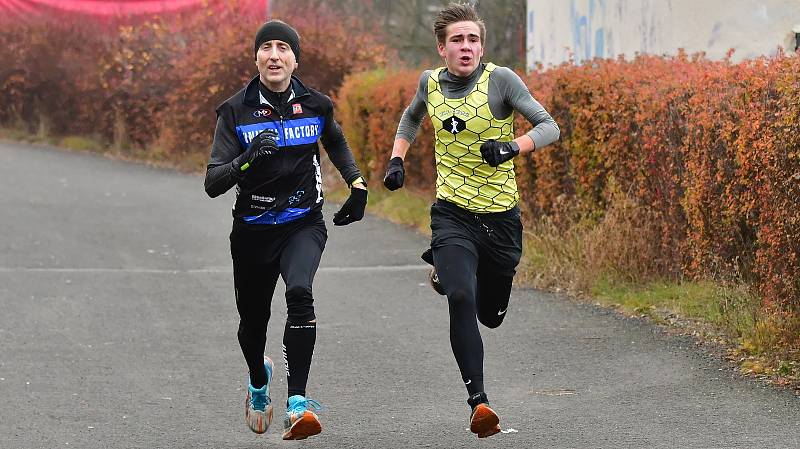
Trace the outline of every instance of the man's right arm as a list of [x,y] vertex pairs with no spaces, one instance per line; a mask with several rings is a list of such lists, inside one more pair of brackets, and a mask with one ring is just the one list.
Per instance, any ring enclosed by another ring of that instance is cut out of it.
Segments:
[[418,89],[411,103],[404,111],[398,127],[393,145],[391,156],[383,182],[385,187],[392,191],[396,190],[402,187],[404,183],[404,170],[403,161],[412,142],[413,142],[420,127],[426,111],[427,93],[427,81],[432,71],[428,70],[423,72],[420,78]]
[[242,152],[233,127],[232,118],[230,111],[226,111],[223,106],[218,110],[216,127],[205,179],[205,189],[208,195],[213,198],[226,192],[237,183],[239,179],[233,172],[233,160]]
[[404,111],[399,124],[396,134],[392,152],[392,158],[396,157],[400,157],[404,159],[410,145],[414,140],[424,118],[427,107],[427,81],[432,71],[426,70],[421,75],[417,91],[409,106]]

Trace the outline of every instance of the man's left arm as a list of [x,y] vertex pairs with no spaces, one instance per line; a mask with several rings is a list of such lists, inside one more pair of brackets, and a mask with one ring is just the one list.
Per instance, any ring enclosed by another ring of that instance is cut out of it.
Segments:
[[498,67],[492,74],[501,97],[505,104],[525,117],[533,127],[529,132],[522,136],[515,138],[514,142],[518,145],[520,154],[528,153],[557,141],[560,135],[560,129],[555,121],[539,102],[534,99],[526,85],[516,73],[506,67]]
[[336,121],[333,112],[333,108],[331,103],[330,109],[325,116],[325,122],[321,138],[321,142],[331,161],[340,173],[348,186],[366,189],[366,183],[355,163],[355,160],[340,126]]
[[325,122],[321,139],[323,145],[331,161],[340,173],[350,188],[350,196],[334,215],[333,220],[334,225],[339,226],[350,224],[363,218],[368,196],[367,192],[366,183],[356,165],[352,154],[341,128],[334,118],[332,102],[329,110],[325,116]]

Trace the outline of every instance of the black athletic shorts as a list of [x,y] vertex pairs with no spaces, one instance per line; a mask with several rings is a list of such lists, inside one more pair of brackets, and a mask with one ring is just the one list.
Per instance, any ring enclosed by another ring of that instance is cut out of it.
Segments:
[[327,238],[327,231],[321,210],[314,210],[306,216],[293,221],[277,225],[262,225],[254,229],[254,226],[243,223],[237,219],[234,219],[232,231],[230,236],[232,256],[235,264],[238,260],[249,263],[272,263],[280,259],[282,252],[290,237],[302,230],[308,231],[314,229],[312,234],[319,243],[320,247],[324,248]]
[[518,206],[504,212],[492,213],[474,213],[444,200],[438,199],[431,207],[431,228],[432,232],[431,245],[433,249],[449,245],[458,245],[476,253],[480,266],[501,275],[513,276],[522,254],[522,227],[520,211]]

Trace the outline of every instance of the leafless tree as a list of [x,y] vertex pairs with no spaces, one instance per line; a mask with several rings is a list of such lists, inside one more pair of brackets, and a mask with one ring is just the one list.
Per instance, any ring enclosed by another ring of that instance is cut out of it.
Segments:
[[[391,48],[396,50],[405,65],[435,65],[441,63],[437,53],[432,29],[434,17],[440,8],[448,4],[449,0],[272,0],[273,9],[288,6],[292,8],[308,8],[316,11],[322,6],[336,9],[348,15],[357,15],[365,19],[364,23],[377,38]],[[466,0],[475,6],[485,22],[487,30],[484,60],[518,69],[525,67],[525,30],[526,4],[525,0]]]

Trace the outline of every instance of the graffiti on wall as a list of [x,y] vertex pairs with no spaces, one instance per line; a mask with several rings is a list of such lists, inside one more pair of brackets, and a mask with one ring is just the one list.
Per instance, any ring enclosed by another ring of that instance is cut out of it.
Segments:
[[613,43],[613,36],[607,36],[604,21],[606,15],[607,0],[569,0],[569,23],[570,45],[565,45],[556,35],[563,35],[562,24],[557,24],[553,19],[554,9],[548,5],[541,5],[538,12],[536,6],[538,1],[533,1],[533,7],[529,6],[527,21],[529,37],[536,34],[538,24],[537,19],[542,20],[542,26],[557,26],[558,31],[539,30],[549,35],[550,39],[539,39],[532,49],[540,61],[546,61],[548,52],[564,50],[558,46],[569,48],[572,58],[577,61],[590,59],[596,57],[607,57],[614,54]]
[[585,61],[596,57],[605,58],[614,57],[635,46],[638,51],[646,52],[655,47],[659,40],[659,31],[664,29],[663,18],[671,14],[672,0],[572,0],[561,2],[553,2],[545,0],[529,0],[528,5],[528,24],[529,48],[540,61],[564,60]]
[[797,0],[704,0],[700,2],[693,0],[527,0],[527,33],[528,67],[533,68],[538,62],[546,66],[568,61],[581,62],[595,58],[634,57],[637,53],[658,54],[674,54],[680,49],[693,53],[701,52],[711,59],[725,58],[730,49],[735,49],[733,60],[775,54],[779,46],[790,50],[797,46],[792,26],[800,26],[800,9]]
[[605,52],[605,37],[603,23],[602,19],[605,15],[606,0],[589,0],[589,7],[586,13],[579,11],[576,4],[576,0],[571,0],[570,9],[570,20],[572,36],[572,48],[578,60],[586,60],[596,57],[603,57],[607,56]]

